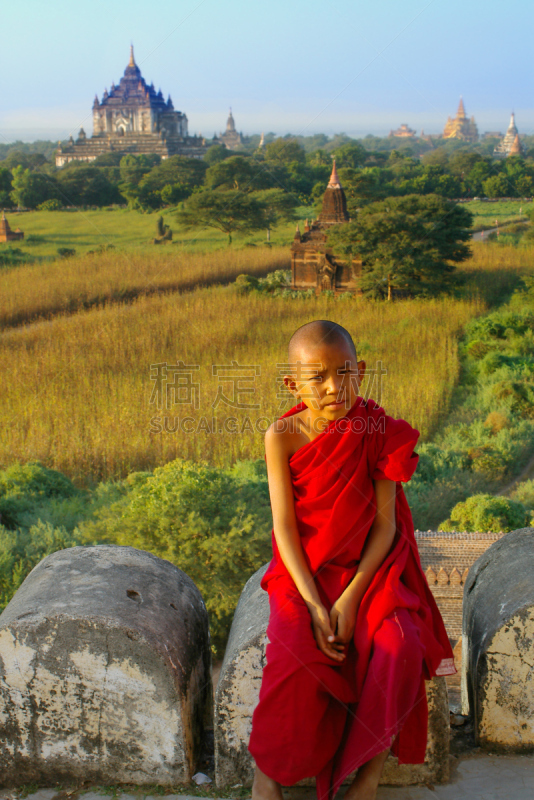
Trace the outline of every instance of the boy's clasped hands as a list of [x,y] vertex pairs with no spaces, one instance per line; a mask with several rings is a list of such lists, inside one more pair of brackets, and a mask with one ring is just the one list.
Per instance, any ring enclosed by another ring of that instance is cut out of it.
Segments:
[[334,603],[329,614],[325,607],[321,604],[308,604],[311,617],[314,636],[319,649],[328,657],[340,663],[346,658],[345,650],[346,646],[353,638],[359,602],[350,591],[345,591]]

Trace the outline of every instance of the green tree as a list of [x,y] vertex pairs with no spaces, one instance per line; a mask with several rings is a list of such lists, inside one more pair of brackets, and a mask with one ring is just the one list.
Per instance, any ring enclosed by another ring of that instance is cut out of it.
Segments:
[[483,182],[482,187],[484,194],[489,198],[509,197],[513,192],[509,179],[508,180],[504,174],[497,174],[488,178]]
[[204,156],[204,161],[209,167],[226,159],[227,158],[232,156],[232,152],[227,148],[223,145],[212,145],[207,151]]
[[304,148],[292,137],[282,138],[278,138],[266,145],[265,150],[265,160],[273,162],[287,164],[295,162],[305,163],[306,157]]
[[5,158],[3,166],[12,169],[18,166],[21,166],[25,169],[30,169],[30,171],[41,168],[49,163],[44,155],[40,153],[25,153],[17,150],[12,152]]
[[121,200],[116,186],[113,186],[101,169],[92,165],[84,165],[69,166],[65,167],[58,172],[58,180],[62,200],[65,205],[82,206],[92,205],[104,206]]
[[336,165],[339,167],[351,168],[355,169],[363,165],[365,162],[368,155],[367,151],[360,145],[356,143],[348,143],[343,145],[334,151],[334,155],[336,160]]
[[13,203],[11,196],[12,186],[12,174],[10,170],[6,168],[0,168],[0,206],[7,208],[12,207]]
[[484,195],[483,183],[491,175],[492,169],[492,165],[490,159],[484,159],[476,163],[463,178],[463,180],[471,196],[480,196]]
[[139,185],[143,177],[149,173],[153,167],[157,165],[161,162],[161,158],[156,155],[141,155],[137,156],[129,154],[122,157],[120,164],[120,179],[119,190],[121,194],[126,200],[130,208],[142,208],[139,198]]
[[393,189],[388,182],[388,171],[375,166],[376,167],[365,167],[359,170],[346,168],[339,170],[339,176],[345,192],[349,214],[354,217],[360,207],[384,198],[393,193]]
[[295,212],[298,202],[298,198],[293,194],[286,192],[281,189],[269,189],[261,191],[255,192],[252,197],[259,203],[263,210],[265,222],[267,226],[267,240],[270,241],[271,228],[275,227],[282,222],[288,222],[297,218]]
[[183,203],[183,207],[176,213],[177,222],[185,230],[190,230],[206,228],[214,228],[228,235],[228,244],[232,244],[232,235],[237,232],[246,233],[266,227],[264,210],[261,204],[254,198],[253,194],[247,194],[237,189],[225,191],[206,189],[195,193]]
[[254,177],[257,170],[251,158],[241,155],[234,155],[216,163],[209,167],[206,173],[205,184],[209,189],[238,189],[245,192],[251,191],[255,188],[254,183]]
[[335,252],[362,258],[361,288],[365,295],[381,299],[391,299],[395,290],[411,295],[432,295],[451,285],[455,269],[454,264],[467,259],[470,253],[468,245],[472,216],[468,209],[435,195],[420,196],[411,195],[370,204],[359,211],[356,221],[346,224],[332,227],[328,234],[328,242]]
[[21,165],[14,167],[12,174],[12,190],[10,194],[12,202],[19,208],[29,208],[34,209],[43,202],[58,196],[58,188],[57,181],[51,176],[43,174],[39,172],[31,172],[29,168],[25,168]]

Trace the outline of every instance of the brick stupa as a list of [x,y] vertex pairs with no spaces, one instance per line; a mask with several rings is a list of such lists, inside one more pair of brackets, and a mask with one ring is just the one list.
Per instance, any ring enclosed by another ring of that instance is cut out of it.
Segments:
[[3,210],[0,222],[0,242],[15,241],[24,239],[24,234],[18,227],[14,232],[10,227],[4,211]]
[[337,257],[327,245],[326,232],[331,226],[350,222],[345,196],[334,161],[332,173],[323,198],[321,214],[310,225],[307,220],[302,235],[298,225],[291,248],[291,288],[298,290],[314,290],[316,294],[328,290],[338,293],[347,291],[359,292],[359,278],[361,270],[361,261],[356,259],[349,263]]

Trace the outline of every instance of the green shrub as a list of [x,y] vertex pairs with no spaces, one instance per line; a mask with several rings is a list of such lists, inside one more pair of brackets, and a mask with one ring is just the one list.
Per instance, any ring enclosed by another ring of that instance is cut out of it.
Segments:
[[76,250],[73,248],[61,247],[57,249],[57,252],[60,258],[68,258],[72,257],[76,255]]
[[64,528],[58,528],[47,522],[39,521],[28,529],[9,530],[0,524],[0,612],[5,607],[30,571],[44,558],[53,552],[80,544],[76,536],[70,533]]
[[291,275],[291,271],[280,269],[272,272],[261,278],[246,274],[242,274],[237,277],[234,285],[239,293],[246,293],[254,290],[259,292],[276,296],[288,296],[292,293],[290,289]]
[[13,530],[19,527],[28,528],[40,519],[56,525],[65,525],[70,531],[86,513],[86,498],[84,493],[77,490],[70,480],[61,473],[47,468],[37,461],[24,464],[15,463],[0,472],[0,525]]
[[478,339],[476,339],[469,343],[466,348],[466,351],[468,355],[476,360],[482,359],[489,352],[491,348],[489,344]]
[[37,210],[42,211],[60,211],[63,207],[61,201],[56,198],[52,198],[45,201],[39,205],[38,204]]
[[528,480],[518,484],[512,493],[512,499],[522,504],[529,511],[534,511],[534,480]]
[[508,532],[523,527],[528,524],[529,516],[526,509],[522,503],[500,496],[496,497],[488,494],[477,494],[462,502],[456,504],[452,510],[449,518],[439,526],[439,530],[447,532],[453,531],[484,532]]
[[247,274],[241,274],[237,276],[234,284],[236,289],[240,294],[244,294],[258,288],[259,283],[259,279],[257,277]]
[[172,562],[190,576],[202,593],[209,613],[213,649],[216,655],[222,656],[233,614],[244,584],[248,577],[271,557],[270,529],[272,525],[265,462],[238,462],[231,471],[178,459],[154,470],[153,474],[137,473],[137,479],[122,482],[127,493],[122,498],[95,511],[95,519],[81,524],[76,534],[101,542],[106,541],[147,550]]

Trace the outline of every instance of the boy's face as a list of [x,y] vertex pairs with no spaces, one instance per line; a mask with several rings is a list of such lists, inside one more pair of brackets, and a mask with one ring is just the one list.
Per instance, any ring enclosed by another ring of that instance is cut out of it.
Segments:
[[284,383],[294,396],[303,402],[316,415],[332,419],[344,416],[350,409],[356,400],[365,369],[365,361],[358,361],[348,343],[341,341],[331,344],[322,343],[301,348],[297,361],[293,368],[293,375],[284,376]]

